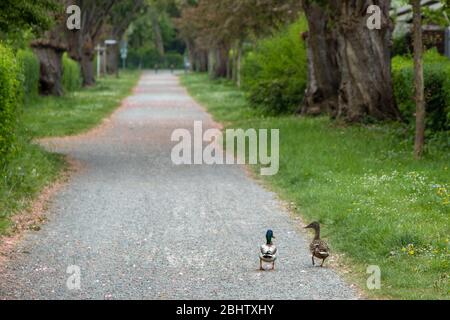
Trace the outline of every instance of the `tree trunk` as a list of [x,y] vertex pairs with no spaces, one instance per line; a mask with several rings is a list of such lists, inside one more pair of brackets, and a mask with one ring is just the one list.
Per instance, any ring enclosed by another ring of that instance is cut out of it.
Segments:
[[242,54],[242,45],[243,44],[239,43],[237,53],[237,58],[236,77],[236,83],[239,89],[241,86],[241,78]]
[[208,57],[208,55],[205,50],[197,48],[195,45],[194,41],[193,41],[189,43],[187,41],[187,46],[189,55],[190,65],[191,71],[201,72],[205,72],[208,71],[207,63]]
[[335,114],[337,107],[339,82],[340,77],[336,59],[337,46],[336,35],[334,28],[329,26],[330,21],[329,12],[327,9],[313,1],[304,1],[303,6],[308,22],[309,32],[305,34],[307,47],[308,69],[308,85],[305,93],[304,104],[301,110],[301,114],[312,115],[323,113]]
[[208,69],[208,54],[206,50],[200,50],[198,54],[199,54],[199,72],[206,72]]
[[100,36],[104,30],[106,20],[110,17],[111,10],[116,2],[117,1],[101,1],[101,6],[99,1],[84,1],[79,0],[71,2],[81,7],[81,30],[68,30],[67,28],[63,28],[65,35],[65,39],[67,42],[68,52],[69,56],[80,64],[83,81],[83,86],[91,86],[95,84],[94,68],[93,63],[95,55],[95,44],[99,42]]
[[39,90],[42,95],[54,95],[59,96],[63,95],[62,76],[62,56],[65,49],[61,46],[57,45],[45,40],[36,40],[31,43],[32,49],[37,56],[40,62],[40,69]]
[[214,48],[209,50],[208,57],[208,69],[209,77],[212,79],[221,78],[219,77],[226,78],[227,76],[228,67],[229,59],[228,50],[224,47],[220,47],[218,48]]
[[[107,65],[106,63],[107,69],[107,73],[110,74],[117,74],[119,65],[119,55],[118,46],[116,45],[111,45],[107,46]],[[120,39],[118,38],[112,38],[115,39]]]
[[[340,72],[339,100],[338,104],[337,117],[350,122],[361,121],[368,117],[379,120],[394,119],[399,119],[399,113],[394,99],[391,76],[390,55],[391,30],[392,26],[389,15],[390,1],[386,0],[376,1],[357,1],[343,0],[341,1],[332,1],[333,13],[336,20],[338,45],[337,60]],[[367,26],[367,8],[369,4],[375,4],[379,6],[382,13],[381,30],[370,30]]]
[[234,58],[229,55],[228,54],[228,58],[226,68],[226,78],[230,80],[232,79],[233,73],[232,69],[233,63],[232,59]]
[[237,44],[233,51],[233,54],[231,59],[231,63],[232,67],[231,66],[232,72],[231,80],[237,83],[237,48]]
[[83,77],[83,85],[86,86],[91,86],[95,84],[94,65],[94,60],[92,56],[90,55],[83,54],[81,58],[80,64],[82,77]]
[[[309,31],[307,36],[309,76],[302,114],[316,114],[327,112],[331,115],[349,122],[355,122],[370,118],[379,120],[396,119],[400,118],[393,94],[390,64],[390,49],[392,24],[389,16],[390,0],[368,0],[364,1],[338,0],[333,0],[320,4],[316,1],[305,0],[303,6],[309,25]],[[368,13],[367,9],[370,4],[378,5],[381,10],[381,28],[377,30],[370,30],[367,26]]]
[[160,23],[159,25],[158,15],[156,11],[155,10],[151,10],[150,15],[155,46],[159,53],[160,57],[163,57],[165,53],[164,48],[164,44],[161,32]]
[[186,49],[188,54],[188,58],[190,65],[190,71],[196,70],[195,69],[195,60],[194,47],[190,41],[185,41]]
[[221,45],[217,48],[212,50],[211,54],[214,56],[211,60],[213,64],[210,69],[212,78],[221,78],[219,77],[225,78],[227,77],[227,73],[229,61],[229,50],[227,46],[225,45]]
[[421,7],[420,0],[412,0],[413,12],[414,38],[414,57],[415,79],[415,90],[416,112],[416,127],[415,136],[414,155],[417,159],[421,157],[423,153],[425,136],[425,114],[424,87],[423,64],[423,52],[422,29]]
[[[68,32],[67,34],[68,52],[69,56],[80,64],[81,72],[83,80],[83,86],[91,86],[95,84],[94,66],[93,63],[95,55],[94,41],[89,34],[84,34],[80,32]],[[104,67],[104,62],[102,57],[102,64]]]
[[210,49],[208,52],[208,64],[207,62],[208,68],[208,74],[210,79],[214,79],[215,77],[216,59],[216,49]]

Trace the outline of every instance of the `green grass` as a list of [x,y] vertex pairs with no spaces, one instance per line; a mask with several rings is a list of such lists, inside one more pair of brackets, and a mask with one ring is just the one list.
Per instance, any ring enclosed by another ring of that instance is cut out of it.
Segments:
[[35,197],[43,188],[56,179],[59,174],[66,166],[65,162],[62,156],[44,151],[42,148],[30,142],[29,138],[22,136],[18,136],[17,140],[15,153],[10,156],[10,160],[7,166],[0,169],[1,178],[0,183],[0,235],[4,234],[10,231],[11,222],[10,217],[15,213],[27,209],[31,202]]
[[30,101],[25,108],[20,120],[20,127],[14,152],[10,157],[8,165],[0,170],[0,235],[10,231],[11,222],[10,218],[14,213],[27,209],[31,202],[42,189],[54,181],[66,166],[63,156],[48,152],[39,146],[31,142],[32,138],[40,137],[72,135],[85,131],[98,125],[104,117],[108,116],[113,110],[119,106],[121,100],[130,93],[131,88],[136,84],[139,74],[138,72],[127,72],[121,74],[120,78],[111,77],[100,79],[95,87],[82,89],[62,97],[39,97]]
[[28,134],[34,137],[42,137],[61,136],[78,134],[94,127],[117,108],[123,98],[129,94],[132,87],[136,84],[139,74],[138,72],[122,72],[118,79],[113,76],[100,79],[94,87],[86,88],[73,92],[62,97],[40,97],[31,102],[25,109],[23,118],[23,122]]
[[[280,169],[277,175],[262,179],[283,198],[295,203],[297,213],[302,215],[306,221],[319,220],[322,224],[323,237],[329,240],[332,250],[344,254],[344,260],[352,269],[351,277],[371,297],[383,297],[403,299],[449,299],[450,260],[449,255],[450,221],[450,161],[448,148],[434,147],[421,162],[413,160],[411,139],[401,125],[341,126],[325,118],[271,117],[265,118],[249,107],[245,99],[245,94],[226,81],[211,82],[205,75],[193,74],[182,77],[182,81],[192,95],[212,113],[215,119],[232,128],[280,128]],[[367,265],[378,265],[381,269],[381,290],[366,290]]]

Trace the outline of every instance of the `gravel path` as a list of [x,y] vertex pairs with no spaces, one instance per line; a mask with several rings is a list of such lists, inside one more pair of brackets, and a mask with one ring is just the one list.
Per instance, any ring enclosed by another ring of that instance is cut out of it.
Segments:
[[[274,194],[266,190],[247,176],[241,166],[211,165],[174,166],[169,155],[174,144],[169,139],[174,128],[193,129],[193,120],[202,120],[205,128],[217,126],[209,116],[186,92],[179,84],[177,77],[168,73],[145,73],[134,92],[101,128],[82,136],[49,140],[47,144],[50,149],[67,154],[83,164],[83,169],[74,175],[68,185],[56,195],[48,210],[48,219],[40,231],[27,233],[17,248],[17,255],[7,266],[0,278],[0,297],[32,299],[350,299],[358,298],[356,292],[331,269],[312,267],[305,233],[299,229],[300,222],[294,219],[284,210]],[[273,228],[280,255],[276,272],[259,272],[258,246],[264,242],[265,230]],[[81,273],[81,289],[69,290],[66,284],[69,275],[66,269],[71,265],[79,266]]]

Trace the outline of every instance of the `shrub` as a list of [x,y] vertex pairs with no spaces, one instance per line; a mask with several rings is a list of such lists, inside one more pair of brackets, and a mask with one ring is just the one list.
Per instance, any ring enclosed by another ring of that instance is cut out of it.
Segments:
[[75,91],[81,88],[82,83],[81,72],[79,64],[75,61],[68,57],[66,52],[63,57],[63,73],[62,82],[65,93]]
[[14,142],[18,102],[20,94],[19,69],[13,53],[11,49],[0,43],[0,123],[0,169],[6,163],[6,159],[11,151]]
[[305,45],[300,36],[302,32],[306,30],[306,21],[302,18],[295,23],[283,30],[268,38],[262,40],[257,43],[255,50],[246,54],[243,60],[242,75],[242,81],[243,87],[248,93],[248,97],[251,105],[262,109],[266,112],[276,114],[290,112],[294,111],[302,101],[307,81],[307,58]]
[[[450,61],[447,57],[442,56],[434,49],[426,52],[424,56],[424,81],[425,87],[426,117],[426,126],[428,130],[435,131],[444,131],[449,130],[450,122]],[[392,69],[394,88],[394,92],[398,106],[403,116],[409,123],[414,124],[415,103],[414,98],[415,91],[414,84],[414,67],[413,60],[408,57],[394,57],[392,64]]]
[[184,59],[183,55],[177,52],[167,52],[162,58],[159,54],[155,48],[142,47],[137,49],[132,47],[128,52],[127,63],[127,67],[132,69],[139,68],[153,69],[157,64],[160,69],[170,68],[172,64],[175,68],[180,69],[184,67]]
[[17,54],[17,59],[19,64],[21,68],[22,76],[22,81],[23,90],[25,101],[28,101],[38,95],[38,90],[40,74],[40,66],[39,59],[35,56],[33,52],[29,50],[19,50]]
[[396,37],[393,38],[392,56],[402,55],[408,55],[412,54],[410,46],[411,41],[411,37],[409,33],[406,33],[406,34]]
[[184,66],[184,57],[180,53],[174,52],[169,52],[165,54],[165,65],[168,69],[169,68],[173,65],[175,69],[182,69]]
[[153,68],[157,64],[161,64],[161,59],[158,52],[155,48],[150,48],[143,46],[139,48],[130,48],[128,52],[128,56],[126,62],[127,67],[132,69],[139,68]]

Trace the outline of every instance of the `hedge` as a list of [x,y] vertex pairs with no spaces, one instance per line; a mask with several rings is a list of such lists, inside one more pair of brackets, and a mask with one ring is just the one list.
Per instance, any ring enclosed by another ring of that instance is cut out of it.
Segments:
[[[450,61],[447,57],[442,56],[434,49],[424,53],[424,81],[425,87],[426,117],[426,128],[432,131],[445,131],[450,129]],[[414,96],[415,92],[414,83],[414,65],[412,57],[397,56],[392,59],[392,71],[394,88],[394,92],[398,106],[404,118],[412,124],[414,123],[415,105]]]
[[82,81],[81,72],[79,64],[68,56],[66,52],[63,56],[63,72],[62,83],[65,93],[75,91],[80,89],[82,85]]
[[7,157],[11,151],[15,137],[16,118],[18,113],[17,107],[18,108],[20,93],[20,82],[18,78],[19,72],[18,64],[12,50],[8,47],[1,43],[0,44],[0,124],[0,164],[2,168],[6,161]]
[[127,68],[134,69],[139,68],[149,69],[153,69],[157,64],[159,67],[159,69],[169,69],[173,65],[175,69],[180,69],[184,68],[184,56],[177,52],[166,52],[162,58],[155,48],[148,48],[144,47],[142,48],[130,48],[128,52],[128,56],[126,62]]
[[20,66],[22,75],[21,79],[25,101],[28,101],[38,95],[38,91],[40,74],[40,66],[39,59],[35,56],[33,52],[29,50],[19,50],[17,54],[17,59]]
[[165,67],[167,68],[171,68],[172,66],[177,69],[183,69],[184,67],[184,56],[179,53],[175,52],[167,52],[164,57]]
[[243,59],[242,76],[242,82],[243,88],[247,93],[251,105],[269,113],[276,114],[290,112],[294,111],[302,102],[307,82],[307,56],[305,43],[301,39],[300,34],[307,29],[305,18],[300,18],[297,22],[291,25],[286,29],[279,32],[271,37],[262,40],[258,42],[255,50],[248,52]]

